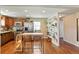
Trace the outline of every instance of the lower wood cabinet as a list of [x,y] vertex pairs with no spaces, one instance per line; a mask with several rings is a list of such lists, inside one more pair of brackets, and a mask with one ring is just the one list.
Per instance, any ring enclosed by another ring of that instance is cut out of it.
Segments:
[[1,38],[1,45],[3,45],[9,41],[14,39],[14,33],[12,32],[6,32],[8,33],[4,33],[0,34]]

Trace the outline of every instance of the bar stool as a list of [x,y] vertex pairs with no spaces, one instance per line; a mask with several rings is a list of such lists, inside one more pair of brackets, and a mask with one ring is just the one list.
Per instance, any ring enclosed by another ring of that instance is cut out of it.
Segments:
[[30,35],[23,35],[23,53],[28,54],[34,53],[33,52],[33,47],[32,40],[33,42],[32,37],[31,35]]
[[[43,50],[44,49],[43,42],[44,44],[43,39],[43,35],[33,35],[33,42],[34,40],[33,45],[34,46],[33,49],[34,49],[33,52],[35,53],[44,53]],[[37,42],[37,43],[36,44],[36,42]],[[37,52],[35,52],[35,51],[36,51]]]
[[19,33],[16,37],[16,53],[22,53],[22,35],[19,35]]

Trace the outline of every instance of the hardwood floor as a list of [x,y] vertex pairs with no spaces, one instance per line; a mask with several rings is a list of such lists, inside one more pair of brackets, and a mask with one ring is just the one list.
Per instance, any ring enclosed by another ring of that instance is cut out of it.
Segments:
[[[60,45],[61,46],[57,47],[50,42],[51,41],[45,40],[44,41],[44,54],[79,54],[79,48],[75,46],[63,41],[64,40],[61,40]],[[3,46],[1,48],[1,53],[4,54],[15,54],[16,50],[15,52],[15,41],[10,41],[12,42],[9,42]],[[36,40],[36,42],[37,42],[37,41]],[[31,51],[30,50],[30,52],[31,52]]]
[[15,41],[11,41],[1,47],[1,54],[14,54],[15,52]]

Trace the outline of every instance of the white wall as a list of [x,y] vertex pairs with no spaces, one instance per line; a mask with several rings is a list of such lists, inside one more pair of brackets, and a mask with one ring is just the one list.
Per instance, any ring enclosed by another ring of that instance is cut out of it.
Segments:
[[59,21],[59,37],[62,38],[64,37],[64,22],[61,18]]
[[74,45],[79,46],[79,42],[77,42],[77,32],[76,19],[78,18],[79,14],[79,13],[74,13],[74,14],[66,16],[63,18],[64,22],[64,41],[68,42]]

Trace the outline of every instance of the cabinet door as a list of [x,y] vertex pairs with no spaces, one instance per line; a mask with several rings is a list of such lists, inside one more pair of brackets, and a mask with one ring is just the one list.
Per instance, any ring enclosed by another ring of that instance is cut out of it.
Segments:
[[15,20],[12,18],[6,17],[5,21],[5,25],[8,29],[9,28],[14,25]]
[[5,25],[8,29],[9,25],[9,20],[6,16],[5,21]]
[[14,24],[14,19],[10,18],[9,19],[9,26],[13,26]]
[[14,39],[14,37],[13,32],[10,32],[9,34],[10,40]]
[[11,38],[10,33],[10,32],[6,34],[7,41],[10,41],[10,36]]
[[6,34],[1,34],[1,45],[5,44],[7,41]]

